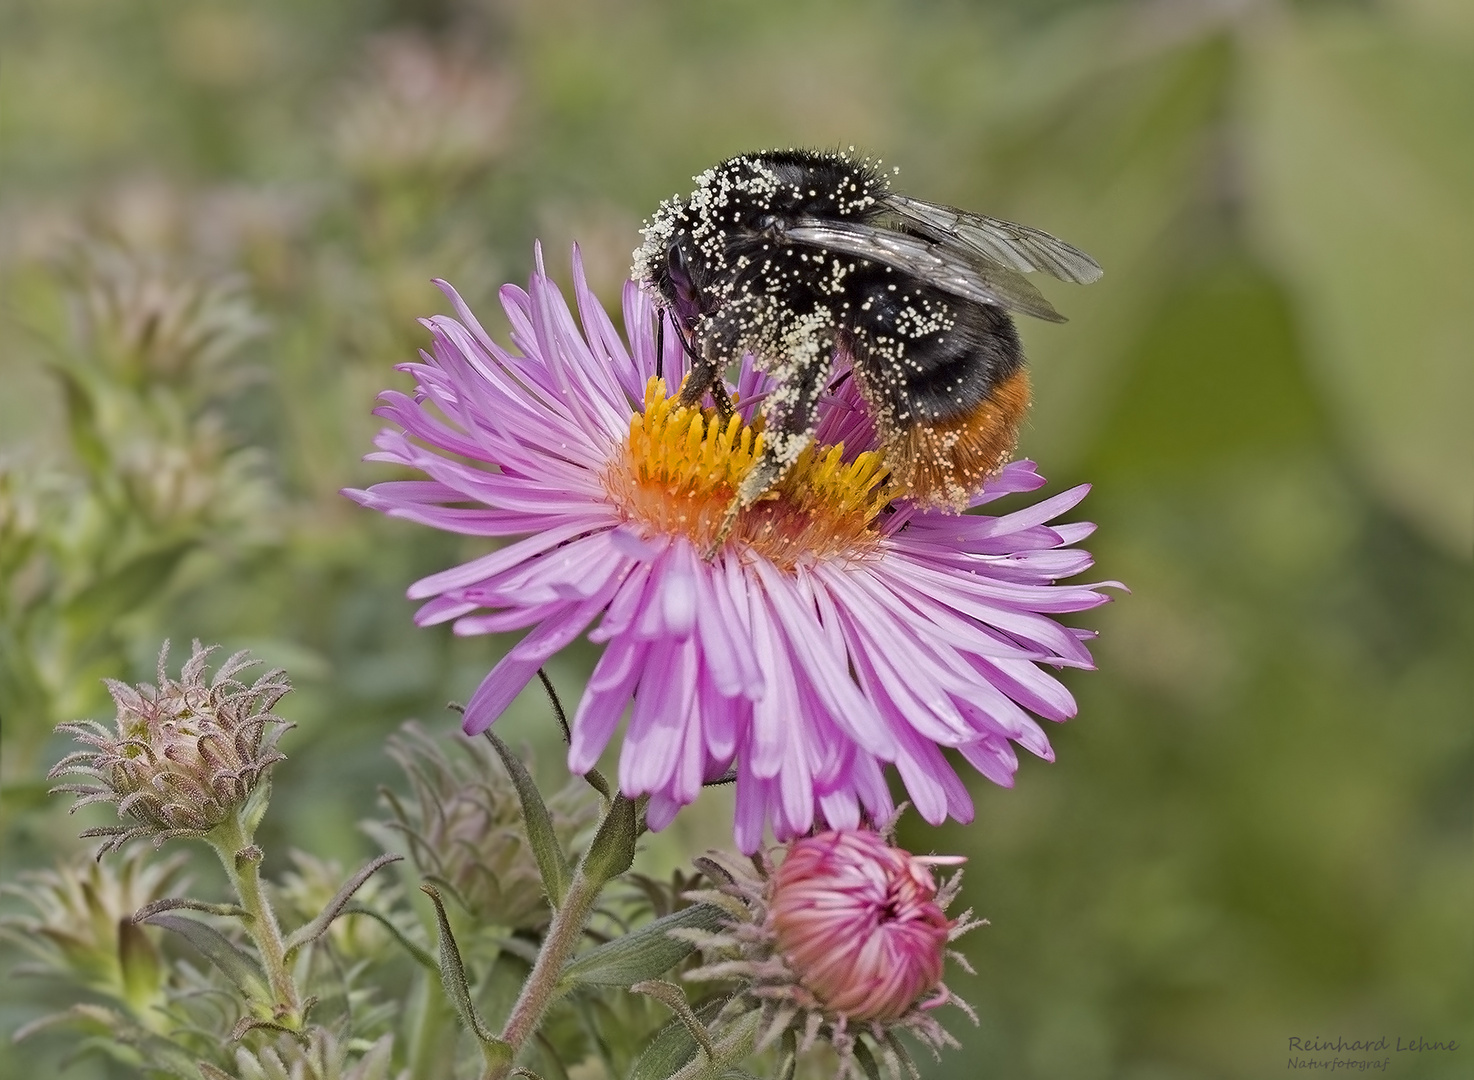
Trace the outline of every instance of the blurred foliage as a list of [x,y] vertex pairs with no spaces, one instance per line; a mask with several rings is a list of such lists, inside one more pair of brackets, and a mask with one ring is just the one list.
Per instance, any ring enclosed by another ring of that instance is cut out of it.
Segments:
[[[1288,1036],[1459,1038],[1474,1048],[1470,712],[1471,385],[1474,296],[1474,10],[1465,0],[908,1],[270,0],[9,0],[0,19],[0,656],[5,879],[69,849],[73,826],[42,798],[54,722],[108,712],[98,675],[146,677],[161,637],[215,639],[289,668],[300,691],[282,709],[300,728],[278,776],[274,853],[296,846],[352,865],[370,846],[355,828],[389,769],[384,737],[407,715],[441,726],[508,642],[413,629],[403,587],[476,546],[351,507],[336,489],[385,477],[356,460],[372,443],[372,399],[423,340],[414,318],[442,308],[431,277],[452,279],[496,334],[495,288],[528,275],[532,239],[546,242],[555,275],[578,238],[597,290],[612,305],[643,214],[721,156],[771,144],[858,145],[902,166],[903,190],[1050,228],[1099,257],[1108,276],[1090,289],[1054,291],[1069,326],[1024,326],[1038,393],[1023,448],[1059,486],[1090,478],[1099,566],[1134,592],[1098,615],[1100,672],[1073,677],[1082,719],[1057,733],[1058,764],[1025,764],[1014,792],[976,784],[978,822],[936,833],[908,825],[910,845],[971,855],[966,899],[994,924],[966,942],[979,977],[958,979],[983,1021],[930,1075],[1153,1080],[1262,1076],[1284,1067]],[[719,795],[653,842],[645,860],[658,874],[727,830]],[[558,776],[557,735],[535,690],[499,724],[505,737],[534,744],[547,781]],[[1393,1054],[1393,1076],[1466,1076],[1471,1048],[1452,1056]],[[5,982],[0,1030],[11,1031],[47,1008],[34,985]],[[0,1051],[4,1072],[48,1071],[62,1050],[42,1037]],[[560,656],[551,676],[573,697],[593,654],[584,646]]]

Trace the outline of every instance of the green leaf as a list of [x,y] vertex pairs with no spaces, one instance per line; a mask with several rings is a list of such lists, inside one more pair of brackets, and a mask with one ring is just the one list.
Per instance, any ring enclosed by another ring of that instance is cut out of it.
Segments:
[[216,930],[195,920],[168,914],[155,914],[146,919],[147,924],[161,927],[185,938],[247,996],[268,1002],[271,996],[265,975],[256,960],[236,946]]
[[[677,1019],[665,1025],[654,1037],[634,1064],[629,1075],[629,1080],[666,1080],[696,1056],[698,1047],[686,1024]],[[704,1024],[716,1017],[726,1003],[726,999],[715,999],[696,1008],[693,1015]]]
[[439,928],[440,973],[444,987],[463,1024],[477,1038],[489,1062],[492,1056],[504,1052],[509,1060],[512,1049],[490,1032],[475,1005],[462,958],[455,940],[439,892],[432,886],[422,884],[421,889],[430,899],[434,907]]
[[[48,694],[44,680],[33,656],[35,651],[8,621],[0,621],[0,715],[6,718],[8,736],[13,737],[23,731],[41,731],[52,719],[48,714]],[[43,782],[28,786],[21,783],[7,783],[5,790],[6,800],[12,813],[44,801],[50,784]],[[26,798],[25,804],[12,801],[21,798]]]
[[882,1080],[881,1069],[867,1043],[862,1038],[855,1038],[853,1045],[853,1055],[868,1080]]
[[[538,668],[537,675],[543,686],[560,727],[565,744],[571,743],[571,728],[560,698],[554,685],[545,668]],[[613,792],[606,778],[595,768],[583,774],[583,778],[607,801],[613,799]]]
[[192,539],[175,542],[134,556],[120,566],[91,583],[68,601],[64,610],[65,616],[91,626],[103,626],[139,607],[162,589],[184,556],[197,544]]
[[154,916],[168,911],[184,909],[195,910],[221,917],[243,918],[250,919],[250,914],[246,909],[236,904],[204,902],[187,898],[165,897],[147,904],[134,913],[134,921],[145,922]]
[[152,1000],[162,987],[165,978],[162,963],[157,949],[135,920],[125,918],[118,922],[118,958],[127,1002],[138,1011],[152,1004]]
[[799,1053],[796,1031],[790,1026],[782,1036],[777,1080],[793,1080],[797,1067]]
[[704,1051],[709,1061],[716,1060],[716,1050],[705,1027],[695,1015],[681,987],[666,980],[652,979],[633,984],[630,988],[633,992],[649,995],[664,1004],[686,1028],[693,1039]]
[[89,1037],[83,1040],[81,1050],[99,1049],[113,1057],[119,1057],[120,1048],[126,1047],[138,1052],[154,1069],[183,1080],[196,1080],[193,1062],[181,1046],[166,1038],[148,1031],[114,1010],[94,1004],[79,1004],[64,1012],[45,1016],[18,1029],[11,1038],[17,1043],[40,1031],[60,1026],[76,1026]]
[[515,786],[522,809],[525,829],[550,902],[555,909],[561,906],[573,872],[557,839],[550,813],[532,777],[521,760],[512,753],[505,743],[489,730],[483,734],[496,751]]
[[285,944],[288,963],[300,948],[326,933],[333,922],[343,913],[355,893],[373,874],[386,865],[402,860],[403,856],[395,854],[384,854],[373,860],[348,879],[318,916],[292,933]]
[[630,987],[639,982],[654,979],[670,970],[694,950],[695,945],[670,935],[671,931],[681,929],[720,930],[732,918],[725,911],[711,904],[697,904],[662,918],[576,957],[564,967],[561,979],[567,990],[582,986],[609,986]]
[[73,450],[78,458],[95,477],[104,477],[111,468],[112,455],[99,429],[95,395],[80,375],[64,362],[53,361],[47,363],[47,367],[62,385],[65,399],[69,433]]
[[633,863],[636,841],[640,832],[644,798],[632,801],[620,792],[615,798],[599,825],[598,829],[583,858],[582,871],[592,882],[602,884],[625,872]]
[[344,915],[365,915],[380,923],[411,956],[415,961],[431,971],[437,970],[437,963],[433,956],[407,937],[401,929],[382,913],[362,905],[354,904],[344,910]]

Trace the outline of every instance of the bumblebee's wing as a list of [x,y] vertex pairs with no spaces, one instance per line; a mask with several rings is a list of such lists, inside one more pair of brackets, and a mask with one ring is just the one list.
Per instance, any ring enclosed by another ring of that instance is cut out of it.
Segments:
[[1066,321],[1032,284],[1012,269],[970,259],[943,244],[931,242],[924,238],[856,222],[805,218],[781,229],[781,235],[792,241],[885,264],[918,277],[931,286],[976,302],[996,306],[1055,322]]
[[883,204],[920,232],[936,242],[958,246],[991,262],[1017,271],[1028,272],[1042,270],[1061,280],[1084,284],[1094,282],[1102,276],[1103,270],[1093,258],[1069,244],[1039,229],[890,193],[881,200]]

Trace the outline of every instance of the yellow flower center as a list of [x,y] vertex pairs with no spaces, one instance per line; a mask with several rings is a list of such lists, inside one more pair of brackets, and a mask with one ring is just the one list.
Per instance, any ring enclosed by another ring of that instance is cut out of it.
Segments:
[[[740,483],[762,453],[763,439],[759,425],[745,425],[738,415],[723,421],[713,411],[677,405],[675,396],[667,396],[664,380],[654,377],[647,382],[644,412],[631,417],[629,440],[604,477],[607,490],[628,518],[655,532],[684,534],[703,552],[709,550]],[[745,546],[783,569],[791,569],[802,560],[862,557],[872,551],[879,536],[873,520],[896,494],[879,453],[866,451],[847,464],[843,459],[843,444],[821,447],[811,444],[773,489],[739,513],[726,543]]]

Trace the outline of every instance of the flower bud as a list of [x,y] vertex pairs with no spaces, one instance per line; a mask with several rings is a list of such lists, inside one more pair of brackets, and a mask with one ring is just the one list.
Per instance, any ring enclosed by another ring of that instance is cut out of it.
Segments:
[[733,916],[720,931],[679,931],[701,951],[703,963],[683,975],[689,981],[721,982],[728,987],[728,1004],[714,1022],[716,1030],[759,1009],[758,1049],[788,1039],[800,1054],[817,1042],[829,1043],[838,1056],[840,1077],[871,1076],[876,1052],[889,1075],[915,1074],[896,1035],[902,1031],[934,1050],[958,1044],[934,1016],[939,1005],[954,1004],[976,1022],[972,1009],[942,983],[943,963],[949,956],[970,972],[965,960],[947,943],[981,924],[966,913],[950,921],[944,912],[960,890],[960,873],[938,887],[930,867],[963,863],[960,857],[918,857],[893,845],[888,835],[865,829],[840,829],[792,841],[777,869],[765,854],[754,859],[756,874],[715,854],[696,862],[714,887],[685,893],[687,899],[717,905]]
[[[546,924],[550,915],[538,866],[527,841],[515,788],[486,741],[456,739],[458,752],[452,755],[416,724],[408,723],[388,743],[390,755],[401,765],[413,789],[414,799],[405,801],[385,793],[394,820],[378,823],[381,830],[396,832],[421,875],[431,879],[479,922],[510,928],[533,928]],[[547,801],[555,832],[566,851],[577,847],[576,837],[598,819],[598,805],[585,781],[577,780]]]
[[294,1034],[283,1034],[276,1041],[254,1050],[241,1046],[236,1047],[234,1069],[229,1072],[207,1062],[199,1062],[198,1067],[205,1080],[357,1080],[388,1080],[393,1049],[393,1036],[387,1034],[365,1046],[366,1041],[341,1038],[325,1028],[314,1027],[305,1039]]
[[74,284],[70,296],[77,348],[113,378],[131,386],[164,385],[202,397],[225,389],[225,366],[249,342],[267,328],[238,278],[194,276],[169,260],[102,243],[84,243],[75,250],[68,270]]
[[361,83],[348,89],[334,131],[334,145],[341,163],[356,177],[372,180],[421,175],[456,179],[476,173],[495,158],[504,145],[515,92],[511,78],[437,47],[414,35],[390,33],[371,43],[368,69]]
[[798,979],[828,1011],[858,1021],[893,1022],[939,987],[951,924],[936,901],[937,887],[926,861],[887,843],[879,834],[866,830],[838,830],[794,841],[773,878],[768,917],[779,950]]
[[134,687],[112,680],[105,681],[117,707],[115,732],[92,720],[57,726],[95,749],[70,754],[49,772],[50,778],[78,774],[94,777],[96,784],[65,784],[52,790],[78,794],[73,810],[93,802],[114,802],[127,825],[87,830],[83,836],[105,836],[104,852],[142,834],[154,836],[156,845],[174,836],[201,836],[242,810],[272,765],[284,758],[274,747],[282,730],[290,725],[269,711],[291,688],[283,670],[270,671],[248,687],[232,677],[255,663],[244,651],[234,654],[207,682],[206,662],[211,652],[197,641],[176,682],[166,673],[167,642],[159,657],[157,687],[145,684]]
[[159,1008],[165,1004],[165,967],[147,929],[134,921],[136,911],[185,887],[180,856],[146,861],[136,849],[112,866],[91,861],[62,863],[54,868],[23,873],[5,891],[21,899],[33,913],[11,912],[0,918],[0,933],[31,955],[33,972],[65,977],[95,993],[128,1005],[133,1013],[150,1026],[165,1019]]

